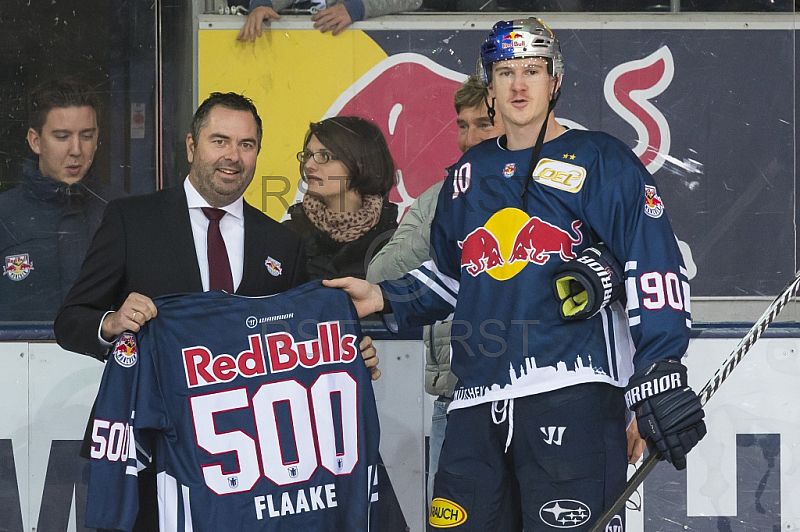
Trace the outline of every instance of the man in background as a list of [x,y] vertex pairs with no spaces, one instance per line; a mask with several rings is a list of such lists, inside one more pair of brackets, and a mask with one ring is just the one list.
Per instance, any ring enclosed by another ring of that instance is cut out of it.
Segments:
[[98,144],[98,118],[100,101],[93,89],[80,82],[72,80],[53,80],[40,85],[31,92],[29,103],[29,128],[26,139],[34,155],[22,161],[22,179],[18,186],[0,196],[0,258],[2,262],[2,275],[0,279],[0,322],[34,321],[52,322],[60,305],[76,278],[90,241],[100,223],[106,203],[121,194],[92,178],[90,171]]

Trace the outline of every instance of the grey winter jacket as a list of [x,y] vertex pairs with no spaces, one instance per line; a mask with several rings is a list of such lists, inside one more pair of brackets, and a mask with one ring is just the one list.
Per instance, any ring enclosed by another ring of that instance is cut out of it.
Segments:
[[[429,259],[430,229],[442,183],[431,187],[417,198],[407,212],[391,240],[374,256],[369,265],[367,273],[367,280],[372,283],[400,278],[407,272],[416,268]],[[426,348],[425,389],[430,395],[452,397],[457,379],[450,369],[450,342],[451,324],[447,322],[424,327],[423,337]]]

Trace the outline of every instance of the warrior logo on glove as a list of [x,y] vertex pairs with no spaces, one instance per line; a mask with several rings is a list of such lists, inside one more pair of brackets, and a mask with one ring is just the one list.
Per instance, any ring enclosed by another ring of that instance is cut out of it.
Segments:
[[632,375],[626,388],[625,397],[629,408],[636,413],[637,423],[640,434],[647,442],[649,447],[654,447],[663,458],[674,465],[678,471],[686,468],[686,454],[706,435],[704,412],[698,396],[687,384],[687,368],[677,360],[660,360]]
[[624,297],[623,273],[622,268],[613,255],[602,242],[595,246],[584,249],[578,257],[560,266],[556,271],[553,286],[556,298],[560,301],[559,311],[562,319],[569,320],[589,319],[612,303]]

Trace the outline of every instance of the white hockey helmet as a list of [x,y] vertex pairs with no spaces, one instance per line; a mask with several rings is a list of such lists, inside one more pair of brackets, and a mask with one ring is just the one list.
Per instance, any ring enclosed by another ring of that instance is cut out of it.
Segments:
[[519,58],[540,57],[547,59],[549,74],[554,77],[561,77],[564,73],[564,64],[560,44],[551,29],[541,20],[535,17],[510,21],[501,21],[495,24],[489,35],[481,46],[481,55],[478,70],[478,75],[487,86],[491,83],[491,65],[496,61]]

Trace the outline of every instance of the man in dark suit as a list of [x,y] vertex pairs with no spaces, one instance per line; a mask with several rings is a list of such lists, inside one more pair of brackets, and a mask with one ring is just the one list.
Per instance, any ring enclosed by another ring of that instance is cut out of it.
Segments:
[[[261,120],[254,105],[248,98],[232,93],[213,93],[196,111],[186,143],[191,170],[183,185],[144,196],[126,198],[109,203],[76,281],[59,312],[54,325],[57,342],[64,349],[104,359],[112,342],[124,331],[135,331],[158,314],[152,298],[167,294],[204,291],[223,288],[241,295],[258,296],[282,292],[307,281],[303,248],[299,237],[245,202],[242,196],[253,177],[262,134]],[[158,529],[154,475],[140,475],[140,510],[135,530],[151,532]],[[222,240],[223,257],[227,255],[227,284],[220,285],[213,264],[220,259],[220,253],[206,253],[220,241],[212,242],[215,237]],[[366,336],[361,344],[362,352],[376,379],[378,375],[376,351]],[[88,433],[83,447],[92,441]],[[214,223],[212,210],[220,216]]]

